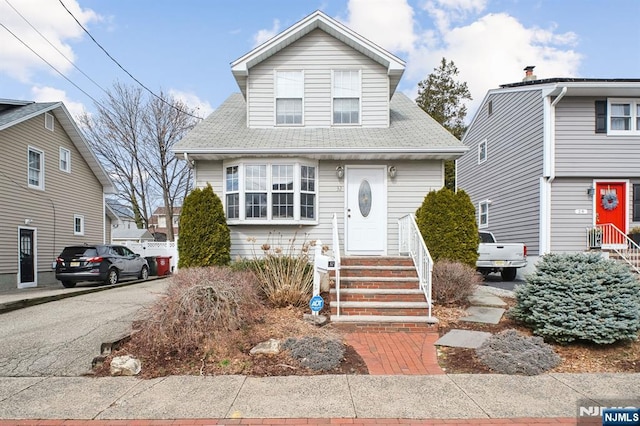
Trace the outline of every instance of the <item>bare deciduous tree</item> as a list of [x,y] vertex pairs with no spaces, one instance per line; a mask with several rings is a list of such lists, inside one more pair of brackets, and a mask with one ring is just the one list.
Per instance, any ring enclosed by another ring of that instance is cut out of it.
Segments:
[[192,175],[187,163],[174,157],[170,149],[198,122],[192,111],[182,102],[161,92],[158,98],[145,99],[142,89],[125,85],[120,83],[115,83],[113,89],[107,92],[107,98],[95,105],[96,114],[83,113],[78,119],[85,132],[89,143],[119,190],[119,199],[125,204],[131,206],[137,226],[144,229],[148,228],[153,208],[159,205],[164,205],[166,211],[167,229],[167,239],[174,240],[173,216],[175,206],[180,205],[189,188]]

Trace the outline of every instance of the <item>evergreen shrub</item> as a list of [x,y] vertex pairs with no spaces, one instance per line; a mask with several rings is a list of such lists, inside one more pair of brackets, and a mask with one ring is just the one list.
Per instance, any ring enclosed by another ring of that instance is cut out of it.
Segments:
[[545,343],[541,337],[525,336],[512,329],[510,329],[489,337],[476,351],[479,360],[496,372],[507,374],[537,375],[549,370],[560,364],[561,358],[556,354],[551,346]]
[[178,243],[179,260],[178,264],[179,268],[227,265],[230,261],[230,234],[221,200],[214,192],[210,184],[205,188],[193,190],[184,200],[180,219],[180,232]]
[[534,333],[547,339],[562,343],[577,341],[586,341],[601,344],[609,344],[617,341],[636,340],[640,329],[640,283],[637,278],[626,265],[607,259],[596,253],[578,254],[547,254],[538,262],[536,272],[528,276],[524,285],[515,288],[516,306],[509,310],[509,316],[522,322],[532,329]]
[[475,269],[478,254],[479,237],[474,207],[468,195],[462,190],[454,192],[447,188],[443,188],[438,191],[432,191],[427,194],[421,206],[416,212],[416,221],[425,242],[434,261],[445,260],[463,263]]
[[432,297],[434,302],[443,305],[466,305],[470,296],[471,296],[481,280],[479,275],[474,268],[462,263],[445,260],[438,260],[434,265],[432,276]]

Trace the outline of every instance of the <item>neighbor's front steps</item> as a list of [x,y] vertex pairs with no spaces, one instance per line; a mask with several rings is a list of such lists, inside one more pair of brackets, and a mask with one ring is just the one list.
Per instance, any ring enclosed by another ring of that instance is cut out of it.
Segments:
[[407,257],[347,257],[342,259],[340,287],[340,313],[338,317],[338,303],[334,279],[332,283],[330,302],[332,323],[347,331],[412,332],[434,331],[437,319],[428,317],[428,305],[423,291],[419,289],[419,280],[411,258]]

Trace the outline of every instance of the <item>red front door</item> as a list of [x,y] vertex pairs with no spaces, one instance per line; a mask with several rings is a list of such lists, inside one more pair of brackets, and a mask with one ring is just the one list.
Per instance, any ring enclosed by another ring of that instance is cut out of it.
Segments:
[[[597,182],[595,194],[595,209],[596,215],[595,219],[596,225],[612,224],[626,235],[627,231],[627,199],[626,182]],[[606,231],[603,238],[611,241],[601,241],[605,244],[615,244],[622,241],[617,241],[621,238],[616,236],[616,233],[610,234]]]

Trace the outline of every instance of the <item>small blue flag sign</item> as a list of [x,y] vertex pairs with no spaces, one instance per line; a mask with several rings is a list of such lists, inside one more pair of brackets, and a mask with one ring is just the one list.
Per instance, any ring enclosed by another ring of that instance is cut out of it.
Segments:
[[309,303],[310,309],[314,312],[319,312],[324,306],[324,301],[322,297],[318,295],[312,297]]

